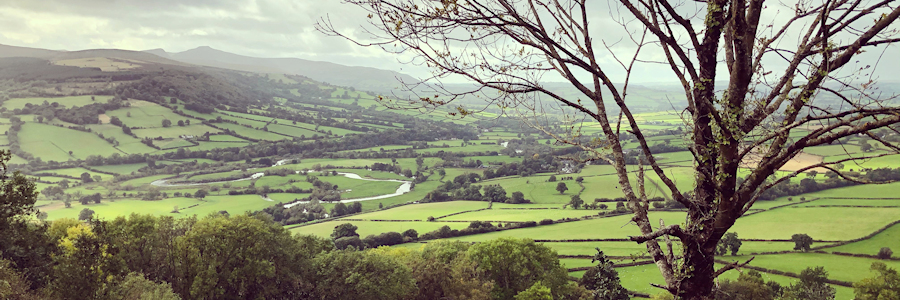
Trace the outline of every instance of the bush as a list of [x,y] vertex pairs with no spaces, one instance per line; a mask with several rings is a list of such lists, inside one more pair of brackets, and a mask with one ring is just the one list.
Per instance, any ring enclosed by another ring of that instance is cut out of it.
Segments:
[[432,216],[430,216],[427,218],[427,222],[428,221],[430,222],[435,220],[436,219]]
[[555,222],[551,219],[544,219],[539,222],[540,225],[549,225],[554,223]]
[[877,255],[878,258],[881,259],[887,259],[891,258],[893,253],[891,249],[888,247],[882,247],[879,251]]
[[653,202],[652,205],[653,207],[658,209],[665,208],[665,203],[663,202]]

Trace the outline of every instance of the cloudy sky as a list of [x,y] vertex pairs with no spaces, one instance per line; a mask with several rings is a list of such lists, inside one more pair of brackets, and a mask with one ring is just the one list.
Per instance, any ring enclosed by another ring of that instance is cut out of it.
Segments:
[[[162,48],[169,52],[179,52],[202,46],[206,46],[243,55],[261,57],[293,57],[396,70],[416,76],[426,75],[423,69],[398,63],[398,59],[376,48],[359,47],[339,38],[325,36],[314,29],[314,22],[328,15],[340,31],[353,35],[366,20],[366,13],[351,5],[334,0],[1,0],[0,8],[0,44],[61,50],[77,50],[99,48],[113,48],[135,50]],[[592,26],[599,27],[594,31],[610,35],[609,6],[597,0],[592,17]],[[642,74],[635,82],[661,82],[671,78],[669,70],[655,65],[641,66]],[[886,52],[880,64],[900,65],[900,45],[895,45]],[[890,67],[878,72],[882,79],[896,80],[900,78]],[[602,60],[612,66],[616,63],[608,56]],[[773,12],[770,17],[776,19],[781,16]],[[868,53],[874,61],[878,56]]]

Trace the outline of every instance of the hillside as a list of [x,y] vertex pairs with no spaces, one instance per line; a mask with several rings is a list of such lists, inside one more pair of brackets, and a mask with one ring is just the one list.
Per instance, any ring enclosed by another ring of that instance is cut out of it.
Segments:
[[400,86],[398,79],[408,83],[416,82],[416,80],[408,75],[392,71],[366,67],[346,66],[329,62],[307,60],[296,58],[260,58],[238,55],[204,46],[182,52],[168,53],[160,49],[148,50],[147,52],[179,61],[199,65],[251,72],[293,74],[308,77],[314,80],[340,86],[345,86],[380,92],[388,92]]

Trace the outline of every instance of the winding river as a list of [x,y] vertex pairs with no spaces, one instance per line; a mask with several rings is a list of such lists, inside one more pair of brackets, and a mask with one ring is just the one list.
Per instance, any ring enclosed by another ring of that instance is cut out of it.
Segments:
[[[389,179],[378,179],[364,178],[357,174],[351,173],[338,172],[336,173],[352,179],[371,181],[398,182],[401,184],[394,193],[368,197],[349,199],[343,199],[338,202],[344,203],[357,202],[382,199],[390,198],[404,194],[411,190],[412,183],[409,181]],[[256,179],[264,176],[264,173],[255,173],[249,177],[240,179],[219,181],[200,183],[169,183],[169,179],[162,179],[151,182],[152,186],[167,187],[196,186],[241,181]],[[308,203],[308,201],[299,201],[285,204],[285,208],[289,208],[295,205],[303,203]],[[270,201],[272,200],[264,198],[265,200]]]

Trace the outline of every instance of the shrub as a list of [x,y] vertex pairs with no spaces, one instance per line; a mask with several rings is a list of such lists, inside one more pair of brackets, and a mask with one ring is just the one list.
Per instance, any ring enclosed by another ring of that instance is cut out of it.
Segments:
[[878,258],[881,259],[887,259],[891,258],[893,253],[891,249],[888,247],[882,247],[879,251],[877,255]]
[[658,209],[665,208],[665,203],[663,202],[653,202],[652,205],[653,207]]
[[544,219],[539,222],[540,225],[549,225],[554,223],[555,222],[551,219]]
[[435,220],[436,219],[432,216],[430,216],[427,218],[427,222],[428,221],[430,222]]

